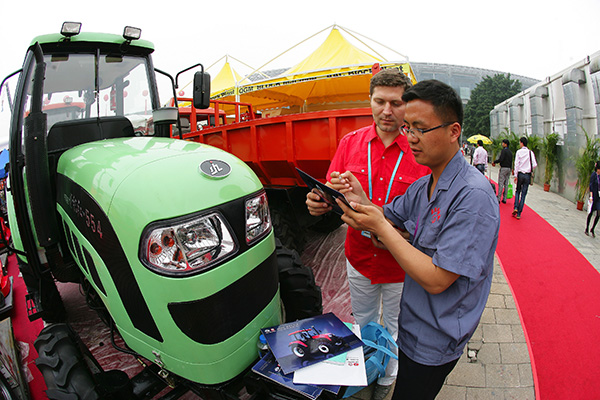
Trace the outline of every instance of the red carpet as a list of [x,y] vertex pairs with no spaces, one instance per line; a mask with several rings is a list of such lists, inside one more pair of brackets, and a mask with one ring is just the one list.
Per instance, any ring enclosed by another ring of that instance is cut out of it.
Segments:
[[520,221],[512,217],[512,200],[506,205],[500,204],[501,226],[497,250],[497,254],[516,301],[530,351],[537,400],[588,399],[600,399],[600,275],[581,253],[553,227],[526,205]]

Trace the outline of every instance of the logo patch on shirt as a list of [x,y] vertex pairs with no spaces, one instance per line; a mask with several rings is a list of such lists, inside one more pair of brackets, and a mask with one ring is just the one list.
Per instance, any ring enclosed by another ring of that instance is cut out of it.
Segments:
[[432,217],[431,222],[432,224],[439,220],[441,215],[440,208],[438,207],[431,209],[431,213]]

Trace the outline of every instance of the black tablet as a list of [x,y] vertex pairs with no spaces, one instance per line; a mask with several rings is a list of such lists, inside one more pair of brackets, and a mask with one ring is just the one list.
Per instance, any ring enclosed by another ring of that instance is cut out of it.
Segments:
[[350,205],[348,201],[344,195],[338,191],[330,187],[314,178],[298,168],[295,168],[298,172],[303,180],[307,185],[310,190],[315,189],[316,191],[323,200],[332,207],[333,211],[341,215],[344,214],[342,210],[336,202],[335,199],[338,198],[342,200],[347,206],[354,210]]

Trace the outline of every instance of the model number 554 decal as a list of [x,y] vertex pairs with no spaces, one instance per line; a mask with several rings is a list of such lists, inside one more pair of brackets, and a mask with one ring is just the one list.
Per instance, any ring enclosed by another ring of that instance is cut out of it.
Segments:
[[84,222],[85,224],[93,233],[98,234],[100,239],[102,239],[102,230],[100,220],[96,220],[93,214],[86,208],[82,206],[81,202],[75,195],[71,194],[70,195],[64,194],[66,203],[70,206],[74,214]]

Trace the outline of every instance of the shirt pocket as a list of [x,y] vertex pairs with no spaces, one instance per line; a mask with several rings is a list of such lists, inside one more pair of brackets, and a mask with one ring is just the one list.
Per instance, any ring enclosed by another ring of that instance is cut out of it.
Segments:
[[394,180],[393,180],[390,199],[389,198],[390,203],[394,196],[403,195],[411,184],[415,182],[418,178],[411,174],[405,174],[397,173]]
[[349,171],[357,178],[361,185],[364,192],[368,194],[369,187],[368,184],[368,169],[367,165],[355,164],[347,164],[347,170]]
[[427,255],[432,256],[437,250],[438,239],[442,225],[441,219],[439,218],[436,210],[432,209],[420,222],[421,226],[419,229],[423,229],[417,240],[418,245],[422,248]]

